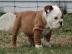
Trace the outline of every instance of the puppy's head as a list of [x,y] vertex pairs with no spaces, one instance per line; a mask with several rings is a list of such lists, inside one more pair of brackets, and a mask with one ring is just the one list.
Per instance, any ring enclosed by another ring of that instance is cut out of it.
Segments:
[[58,6],[54,6],[48,5],[50,6],[45,6],[44,11],[45,9],[46,16],[45,14],[45,18],[47,22],[46,28],[47,27],[49,27],[51,29],[55,29],[61,27],[63,24],[63,16],[61,11],[59,7]]

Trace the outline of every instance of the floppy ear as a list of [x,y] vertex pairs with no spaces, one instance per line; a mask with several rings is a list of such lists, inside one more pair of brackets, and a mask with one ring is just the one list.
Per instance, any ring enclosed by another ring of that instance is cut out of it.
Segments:
[[52,5],[48,5],[44,7],[44,9],[46,13],[46,14],[53,10],[53,9]]

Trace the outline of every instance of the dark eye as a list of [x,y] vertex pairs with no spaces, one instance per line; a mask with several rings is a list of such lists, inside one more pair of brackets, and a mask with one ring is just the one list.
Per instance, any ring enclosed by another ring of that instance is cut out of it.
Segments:
[[59,18],[57,17],[53,18],[56,20]]

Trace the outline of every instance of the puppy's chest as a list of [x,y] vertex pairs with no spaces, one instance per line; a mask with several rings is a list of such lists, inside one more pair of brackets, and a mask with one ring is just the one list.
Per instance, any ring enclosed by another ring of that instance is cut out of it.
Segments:
[[45,36],[48,32],[49,34],[50,29],[48,28],[44,28],[46,29],[43,29],[42,35]]
[[45,35],[50,31],[48,19],[47,17],[44,18],[46,22],[46,26],[45,24],[42,34],[43,35]]
[[50,27],[49,26],[48,18],[44,18],[46,22],[46,24],[44,30]]

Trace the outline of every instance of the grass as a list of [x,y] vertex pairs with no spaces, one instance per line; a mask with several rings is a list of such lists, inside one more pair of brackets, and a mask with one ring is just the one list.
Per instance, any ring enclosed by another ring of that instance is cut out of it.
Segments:
[[55,45],[50,48],[46,47],[38,49],[32,47],[26,46],[24,44],[24,46],[17,48],[14,49],[10,48],[0,48],[0,54],[71,54],[72,52],[72,48],[67,46],[63,47],[57,46]]
[[49,47],[43,46],[43,48],[35,49],[37,48],[31,47],[29,46],[27,40],[27,38],[23,35],[25,34],[20,34],[18,37],[17,43],[18,47],[16,48],[11,48],[11,36],[12,38],[11,34],[8,34],[10,33],[0,31],[0,54],[72,54],[72,15],[70,15],[66,14],[64,17],[64,26],[62,28],[57,31],[53,32],[53,34],[51,38],[51,41],[52,47]]

